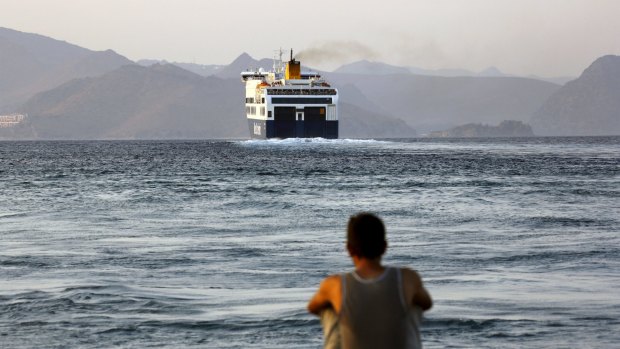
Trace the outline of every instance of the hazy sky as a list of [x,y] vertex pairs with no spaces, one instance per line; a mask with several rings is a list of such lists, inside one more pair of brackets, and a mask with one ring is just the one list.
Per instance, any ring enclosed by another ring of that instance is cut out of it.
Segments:
[[320,68],[332,68],[342,63],[363,59],[427,68],[463,68],[478,71],[493,65],[505,72],[524,75],[533,74],[551,76],[577,75],[597,57],[607,54],[620,54],[620,0],[422,0],[312,0],[308,1],[274,0],[251,1],[229,0],[0,0],[0,26],[40,34],[67,41],[94,50],[112,49],[134,60],[147,58],[207,64],[227,64],[244,51],[256,58],[271,58],[275,49],[292,47],[297,51],[323,49],[331,55],[320,55],[313,61],[303,63]]

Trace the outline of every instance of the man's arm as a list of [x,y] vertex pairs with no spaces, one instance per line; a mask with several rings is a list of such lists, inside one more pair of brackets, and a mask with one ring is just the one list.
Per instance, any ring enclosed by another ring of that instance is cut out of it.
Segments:
[[432,307],[433,303],[432,299],[428,291],[425,289],[421,278],[417,272],[413,270],[409,269],[403,269],[403,277],[405,292],[406,299],[410,300],[410,304],[419,306],[422,310],[426,311]]
[[338,313],[340,310],[340,275],[332,275],[322,281],[316,294],[312,297],[307,306],[308,312],[318,315],[323,310],[330,307],[334,309]]

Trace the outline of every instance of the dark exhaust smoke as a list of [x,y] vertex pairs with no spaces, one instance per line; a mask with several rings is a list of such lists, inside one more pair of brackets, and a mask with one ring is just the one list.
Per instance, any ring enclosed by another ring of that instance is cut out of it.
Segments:
[[376,60],[380,58],[380,56],[378,52],[358,42],[352,41],[331,41],[305,49],[296,54],[295,58],[301,61],[305,64],[312,65],[317,65],[338,63],[339,64],[360,60]]

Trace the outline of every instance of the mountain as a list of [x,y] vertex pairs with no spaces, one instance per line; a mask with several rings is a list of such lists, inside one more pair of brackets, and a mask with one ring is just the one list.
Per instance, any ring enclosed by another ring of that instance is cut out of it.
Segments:
[[[8,130],[0,130],[0,136],[7,138],[81,139],[98,138],[214,138],[247,137],[247,127],[243,109],[244,86],[239,80],[240,72],[249,68],[271,68],[272,59],[255,60],[245,52],[227,66],[189,64],[185,63],[161,64],[156,61],[141,61],[141,66],[110,50],[97,52],[47,37],[0,28],[0,113],[29,113],[27,121]],[[563,86],[534,79],[506,76],[494,67],[473,76],[446,77],[433,75],[441,71],[425,71],[426,75],[413,74],[416,68],[394,66],[377,62],[363,61],[343,66],[333,73],[322,73],[327,80],[340,91],[341,136],[346,137],[400,137],[446,129],[466,124],[497,124],[506,119],[524,122],[530,120],[537,134],[561,135],[618,134],[618,111],[620,107],[620,70],[617,56],[606,56],[596,61],[577,79]],[[442,74],[464,74],[468,71],[442,70]]]
[[476,73],[467,70],[459,69],[442,69],[434,70],[415,67],[402,67],[379,62],[364,60],[346,64],[333,71],[333,73],[351,74],[370,75],[412,74],[417,75],[450,77],[459,76],[476,76]]
[[357,106],[357,107],[368,111],[377,114],[381,114],[385,115],[388,113],[386,111],[371,101],[355,86],[351,84],[347,84],[340,86],[334,86],[338,88],[339,101],[342,102]]
[[409,75],[370,75],[348,74],[330,74],[326,77],[337,86],[353,85],[374,104],[381,108],[388,115],[401,119],[421,133],[446,129],[467,123],[479,123],[496,124],[507,119],[527,121],[549,96],[556,92],[561,86],[537,80],[512,77],[444,77]]
[[245,137],[247,133],[246,121],[243,117],[243,107],[239,81],[225,80],[214,77],[205,78],[172,65],[156,65],[149,67],[128,65],[99,77],[73,80],[56,88],[39,94],[29,100],[21,109],[28,114],[33,137],[45,139],[167,139]]
[[240,79],[240,72],[250,69],[257,69],[262,67],[266,70],[270,70],[273,65],[273,59],[261,59],[260,61],[253,59],[248,53],[244,53],[239,56],[232,62],[228,65],[219,69],[215,76],[222,78],[235,78]]
[[19,46],[26,52],[37,58],[37,61],[44,66],[51,67],[62,65],[68,61],[78,59],[92,52],[89,50],[63,41],[50,38],[42,35],[30,33],[26,33],[6,28],[0,27],[0,38]]
[[39,78],[46,70],[46,66],[25,48],[1,36],[0,38],[0,112],[3,105],[13,101],[13,95],[18,95],[20,90],[24,89],[31,83]]
[[379,62],[372,62],[367,60],[364,60],[346,64],[342,66],[333,71],[333,73],[352,74],[377,75],[402,74],[410,74],[410,72],[407,68],[395,66]]
[[150,66],[154,64],[172,64],[181,68],[187,70],[191,72],[205,77],[213,75],[217,73],[222,68],[227,66],[223,65],[207,65],[192,63],[170,62],[165,61],[167,60],[153,60],[144,59],[137,61],[137,64],[144,66]]
[[[461,69],[427,69],[416,67],[403,67],[377,62],[372,62],[363,60],[343,65],[332,72],[334,73],[372,75],[409,74],[428,76],[449,77],[521,77],[504,73],[495,67],[489,67],[477,73],[469,70]],[[576,78],[572,77],[542,77],[534,75],[522,76],[526,78],[544,81],[559,85],[563,85],[567,82]]]
[[[28,122],[17,128],[0,132],[4,138],[65,139],[186,139],[247,138],[248,132],[243,103],[244,87],[238,79],[223,79],[216,77],[203,77],[170,64],[155,64],[148,67],[128,65],[95,78],[76,79],[50,90],[37,94],[21,107],[21,111],[29,115]],[[370,102],[366,101],[362,105],[370,107],[370,111],[359,106],[346,103],[340,105],[340,137],[359,138],[410,137],[416,132],[403,121],[377,112]],[[364,96],[358,95],[355,100],[361,100]],[[351,93],[356,93],[354,88],[350,87]]]
[[476,76],[476,73],[468,70],[462,69],[438,69],[434,70],[415,67],[408,67],[408,70],[412,73],[418,75],[438,76],[445,77],[453,77],[472,76]]
[[604,135],[620,135],[620,56],[609,55],[600,58],[593,62],[582,74],[578,79],[569,82],[546,100],[542,106],[531,119],[531,123],[536,133],[540,135],[559,136]]
[[484,77],[507,77],[510,76],[502,72],[496,67],[488,67],[477,74],[477,76]]
[[361,108],[356,105],[343,102],[339,104],[339,117],[340,121],[339,128],[339,138],[411,138],[417,135],[416,131],[403,120]]
[[110,50],[101,52],[88,50],[68,43],[36,34],[24,33],[5,28],[0,28],[0,92],[0,112],[4,111],[9,112],[35,94],[57,86],[72,79],[95,76],[114,70],[123,65],[134,63]]
[[395,118],[389,115],[383,110],[372,102],[355,86],[350,84],[342,86],[338,86],[339,100],[340,138],[402,138],[413,137],[417,134],[414,129],[401,119]]
[[549,82],[555,84],[560,85],[564,85],[568,82],[573,80],[577,78],[575,77],[570,76],[552,77],[548,77],[533,75],[528,75],[527,78],[535,79]]
[[520,121],[506,120],[501,122],[498,126],[493,126],[482,124],[471,123],[459,126],[445,131],[432,132],[427,136],[432,137],[455,137],[460,138],[479,137],[530,137],[534,136],[531,126]]

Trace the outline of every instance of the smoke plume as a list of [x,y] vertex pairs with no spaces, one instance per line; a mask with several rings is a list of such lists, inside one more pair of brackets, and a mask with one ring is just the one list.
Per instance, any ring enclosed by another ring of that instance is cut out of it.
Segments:
[[340,64],[364,59],[369,60],[376,60],[381,57],[378,52],[369,47],[354,41],[330,41],[303,50],[296,55],[296,58],[307,64],[313,65]]

